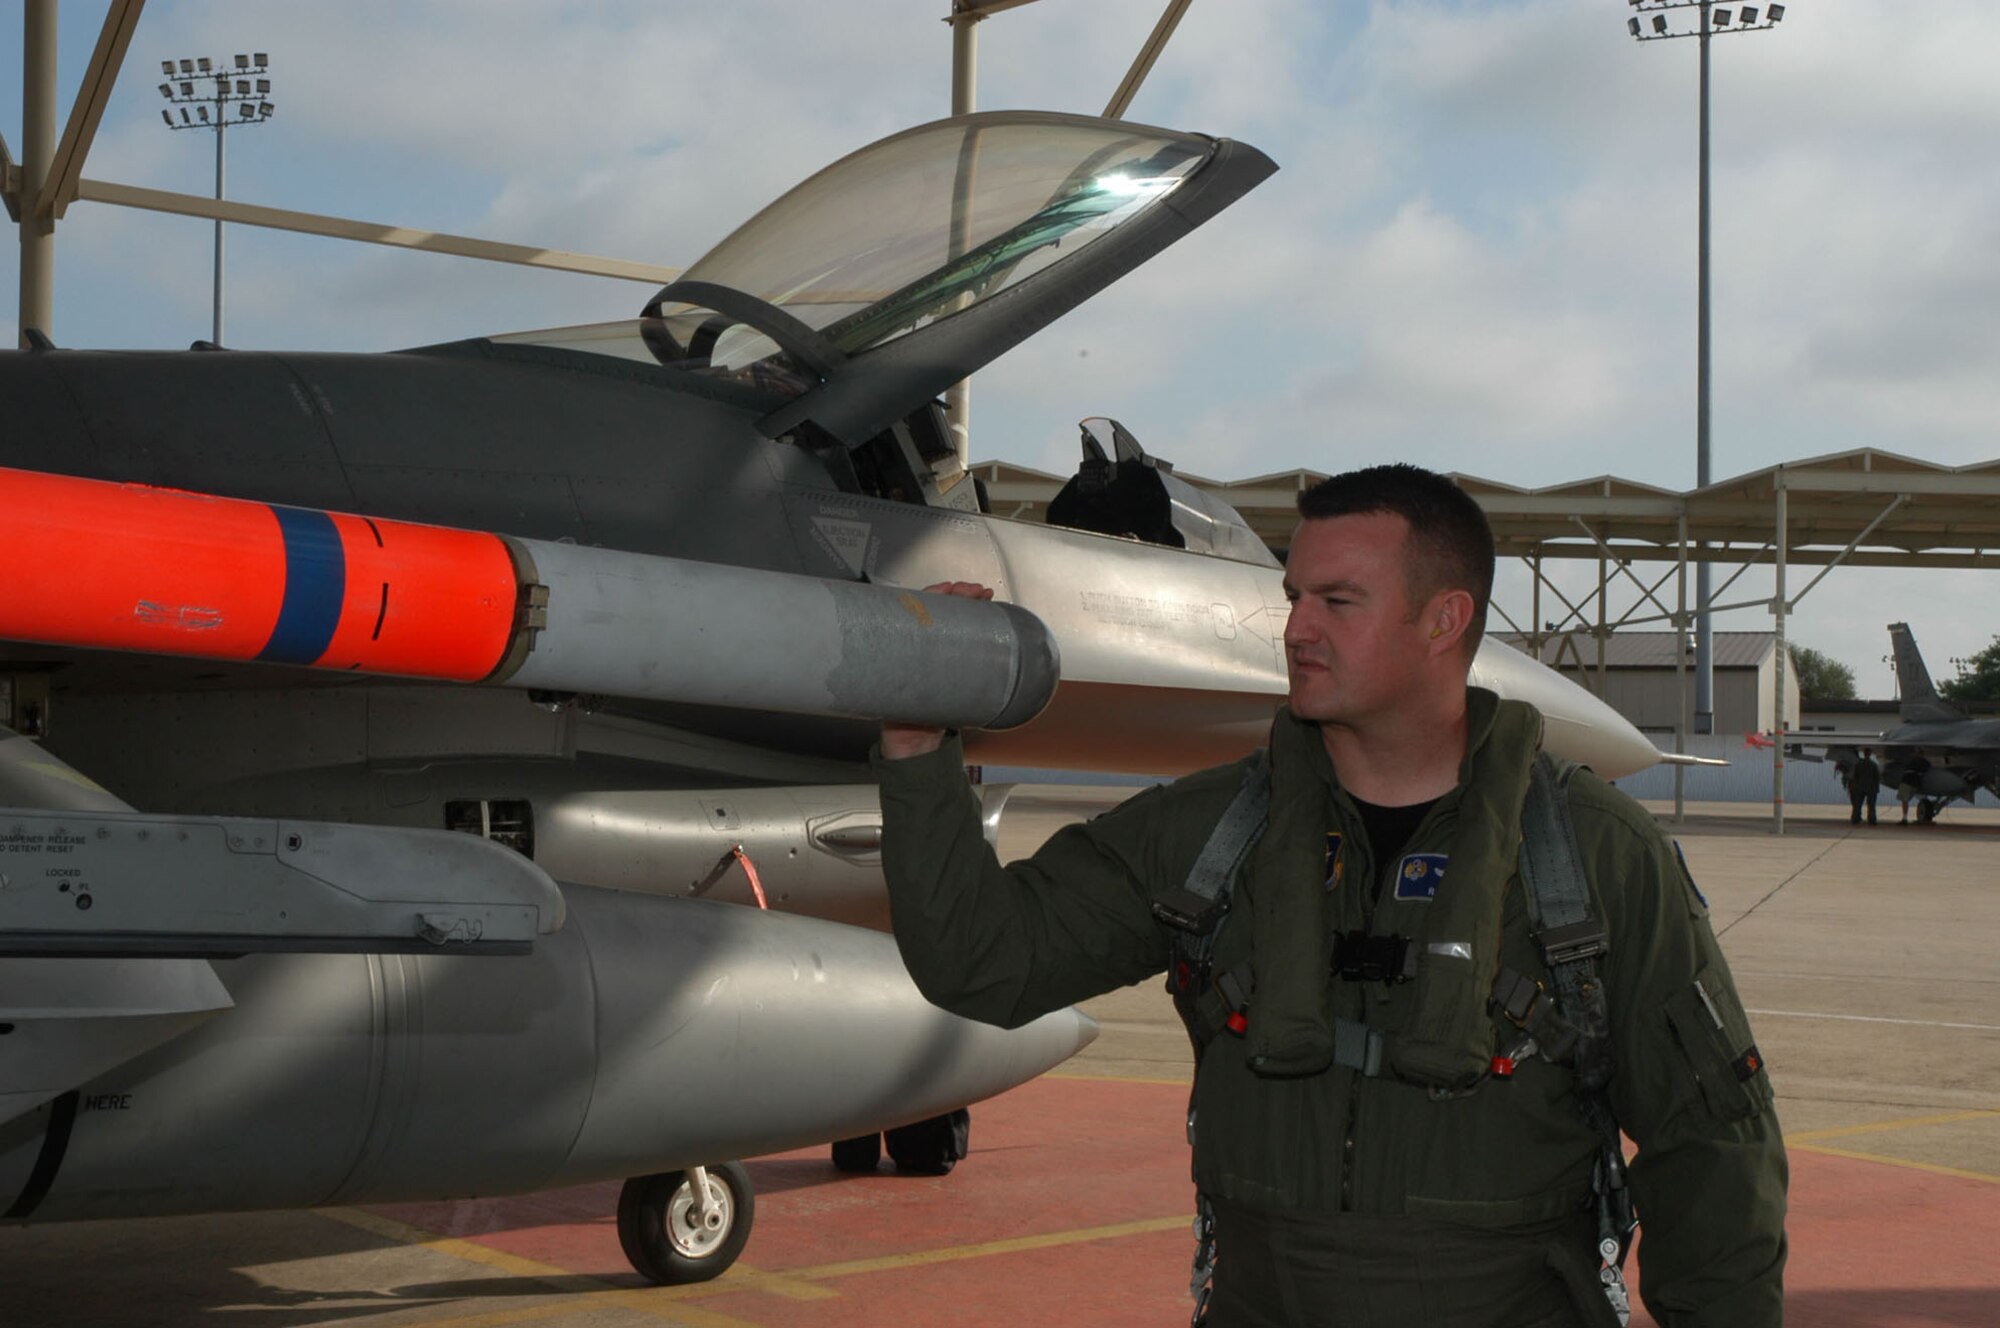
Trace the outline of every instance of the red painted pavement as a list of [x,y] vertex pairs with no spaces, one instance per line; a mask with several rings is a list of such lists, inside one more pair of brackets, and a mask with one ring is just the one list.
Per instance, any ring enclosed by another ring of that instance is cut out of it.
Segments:
[[[875,1176],[842,1176],[819,1148],[751,1162],[758,1212],[743,1265],[768,1273],[802,1272],[833,1296],[818,1300],[788,1299],[767,1288],[715,1284],[699,1306],[752,1324],[831,1328],[852,1325],[969,1328],[982,1324],[1173,1325],[1186,1319],[1187,1228],[1062,1243],[1042,1250],[977,1255],[820,1278],[812,1270],[856,1260],[898,1257],[1189,1215],[1192,1201],[1182,1129],[1186,1089],[1152,1082],[1043,1079],[973,1109],[972,1154],[949,1178],[903,1178],[885,1164]],[[1792,1328],[1995,1328],[2000,1325],[2000,1184],[1800,1151],[1794,1151],[1786,1323]],[[511,1199],[387,1206],[372,1210],[433,1233],[464,1238],[547,1265],[624,1286],[643,1286],[620,1254],[613,1219],[618,1187],[604,1184]]]

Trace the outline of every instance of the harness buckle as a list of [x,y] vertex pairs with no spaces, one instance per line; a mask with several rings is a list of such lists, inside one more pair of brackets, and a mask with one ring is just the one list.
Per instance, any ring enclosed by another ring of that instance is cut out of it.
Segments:
[[1400,935],[1378,935],[1357,928],[1337,935],[1333,953],[1333,969],[1340,978],[1350,981],[1379,982],[1389,985],[1409,981],[1415,977],[1416,952],[1410,938]]
[[1150,911],[1155,919],[1190,935],[1201,936],[1211,932],[1229,908],[1227,898],[1222,896],[1210,897],[1181,887],[1154,900]]
[[1609,953],[1608,933],[1601,920],[1590,918],[1580,922],[1543,929],[1536,936],[1545,960],[1551,967],[1595,958]]
[[1510,969],[1503,969],[1497,978],[1490,999],[1508,1021],[1517,1027],[1526,1030],[1534,1015],[1543,993],[1541,985],[1533,980]]

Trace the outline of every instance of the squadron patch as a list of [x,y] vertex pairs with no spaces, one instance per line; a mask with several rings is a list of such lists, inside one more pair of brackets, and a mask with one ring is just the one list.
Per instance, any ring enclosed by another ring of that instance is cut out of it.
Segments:
[[1330,832],[1326,836],[1324,888],[1330,891],[1340,886],[1344,870],[1344,864],[1341,853],[1343,838],[1342,833]]
[[1402,901],[1433,902],[1448,865],[1449,855],[1441,853],[1416,853],[1403,856],[1399,865],[1393,898]]

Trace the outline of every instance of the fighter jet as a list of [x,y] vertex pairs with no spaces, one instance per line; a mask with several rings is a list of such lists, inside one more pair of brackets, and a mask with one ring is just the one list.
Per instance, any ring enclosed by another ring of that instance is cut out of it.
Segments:
[[2000,791],[2000,719],[1977,719],[1940,697],[1907,623],[1888,624],[1898,688],[1900,724],[1876,734],[1850,733],[1830,735],[1788,749],[1788,753],[1809,761],[1833,760],[1844,775],[1865,746],[1879,753],[1884,788],[1914,788],[1919,823],[1929,823],[1954,800],[1972,805],[1979,790]]
[[[941,1171],[963,1150],[958,1108],[1046,1070],[1092,1035],[1075,1011],[1005,1034],[924,1008],[888,941],[868,743],[885,716],[964,726],[973,761],[1170,775],[1236,757],[1260,741],[1285,690],[1281,570],[1237,515],[1115,441],[1168,492],[1167,520],[1138,535],[1019,522],[989,512],[951,439],[938,394],[1222,210],[1275,169],[1246,144],[1115,121],[1013,112],[959,117],[892,135],[811,177],[744,225],[626,321],[371,354],[38,350],[0,355],[0,642],[12,774],[0,786],[0,953],[0,1043],[0,1213],[35,1220],[491,1194],[625,1176],[618,1228],[637,1269],[658,1281],[713,1276],[740,1250],[752,1198],[733,1158],[883,1130],[898,1162]],[[1591,695],[1490,641],[1475,680],[1542,706],[1551,747],[1615,777],[1659,759],[1649,742]],[[939,580],[983,581],[998,597],[983,605],[918,590]],[[989,830],[1004,816],[1005,790],[986,790]]]

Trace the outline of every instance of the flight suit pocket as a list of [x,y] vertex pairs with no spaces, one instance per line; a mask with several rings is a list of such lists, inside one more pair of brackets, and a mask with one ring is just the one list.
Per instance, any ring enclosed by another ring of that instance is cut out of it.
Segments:
[[1677,1042],[1709,1112],[1722,1121],[1736,1121],[1754,1116],[1770,1105],[1773,1095],[1761,1054],[1754,1044],[1747,1017],[1732,987],[1713,967],[1706,967],[1668,1000],[1665,1011]]

